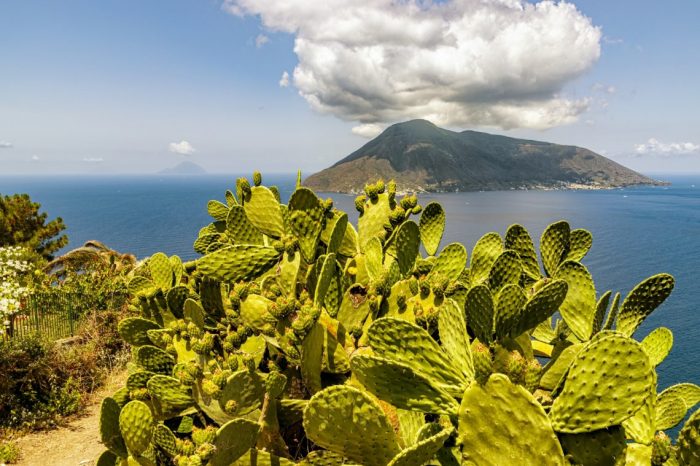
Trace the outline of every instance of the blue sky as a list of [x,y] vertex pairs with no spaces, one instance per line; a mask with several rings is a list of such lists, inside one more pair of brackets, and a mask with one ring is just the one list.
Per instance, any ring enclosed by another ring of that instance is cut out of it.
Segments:
[[[580,1],[538,9],[515,0],[492,1],[477,8],[472,0],[395,4],[358,0],[349,7],[326,9],[335,2],[250,0],[84,1],[3,0],[0,11],[0,174],[87,173],[151,173],[189,159],[212,172],[289,172],[301,167],[307,174],[329,165],[353,151],[388,124],[422,116],[454,129],[473,129],[587,147],[643,172],[700,172],[700,33],[697,29],[700,1]],[[484,12],[496,14],[499,25],[479,22]],[[284,71],[289,74],[287,87],[279,85]]]

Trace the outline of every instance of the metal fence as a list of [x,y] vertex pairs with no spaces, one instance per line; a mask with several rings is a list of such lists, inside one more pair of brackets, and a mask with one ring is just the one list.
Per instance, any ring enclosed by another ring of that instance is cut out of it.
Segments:
[[34,335],[51,340],[67,338],[75,335],[84,316],[90,311],[119,308],[127,301],[128,296],[124,294],[112,294],[105,296],[96,296],[91,294],[56,291],[44,291],[33,293],[26,297],[22,305],[22,312],[13,315],[5,324],[4,338],[21,338]]

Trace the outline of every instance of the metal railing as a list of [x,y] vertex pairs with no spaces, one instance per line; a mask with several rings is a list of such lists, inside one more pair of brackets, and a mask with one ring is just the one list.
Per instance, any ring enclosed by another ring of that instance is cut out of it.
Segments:
[[56,340],[70,337],[75,335],[84,316],[89,312],[95,310],[116,309],[122,306],[128,299],[128,295],[115,293],[105,296],[96,296],[91,294],[57,291],[50,291],[32,292],[23,300],[22,311],[12,316],[8,321],[4,322],[5,327],[4,338],[22,338],[35,335],[48,340]]

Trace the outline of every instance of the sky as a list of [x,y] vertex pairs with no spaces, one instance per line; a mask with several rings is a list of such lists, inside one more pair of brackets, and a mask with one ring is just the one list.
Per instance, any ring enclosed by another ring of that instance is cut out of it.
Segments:
[[452,130],[469,129],[585,147],[644,173],[700,172],[700,31],[697,27],[700,7],[698,0],[655,1],[641,0],[541,2],[514,0],[170,0],[152,1],[132,0],[1,0],[0,11],[0,175],[39,174],[150,174],[188,160],[214,173],[317,171],[348,155],[392,123],[423,117]]

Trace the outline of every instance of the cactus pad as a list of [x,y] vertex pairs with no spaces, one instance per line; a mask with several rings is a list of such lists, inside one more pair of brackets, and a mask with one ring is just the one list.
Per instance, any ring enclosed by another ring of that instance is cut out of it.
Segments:
[[119,418],[121,410],[120,406],[113,398],[107,397],[102,402],[100,412],[99,428],[101,441],[111,452],[120,457],[125,457],[128,455],[125,443],[122,437],[119,425]]
[[476,285],[468,291],[466,301],[465,308],[467,323],[478,339],[487,344],[491,342],[493,338],[494,314],[494,306],[492,294],[487,286],[483,285]]
[[458,439],[462,446],[463,457],[467,464],[500,466],[510,464],[541,466],[546,465],[565,465],[566,461],[557,438],[543,409],[532,396],[523,387],[515,385],[504,374],[493,374],[484,385],[474,383],[465,391],[459,411]]
[[565,281],[559,280],[554,280],[546,285],[527,301],[519,315],[515,318],[508,321],[504,326],[509,329],[509,336],[516,337],[526,331],[534,328],[540,323],[544,321],[558,310],[566,296],[568,287]]
[[156,287],[157,287],[165,291],[172,287],[173,281],[173,274],[172,267],[168,258],[165,254],[159,252],[150,257],[148,261],[148,267],[150,271],[152,279]]
[[568,291],[564,300],[559,309],[564,320],[577,338],[582,341],[587,341],[592,334],[597,305],[595,288],[591,275],[584,265],[568,260],[561,264],[557,270],[555,277],[564,280],[568,285]]
[[401,275],[406,276],[412,270],[419,253],[420,241],[420,234],[418,225],[412,221],[405,221],[398,229],[396,233],[396,257]]
[[452,429],[442,429],[441,426],[435,425],[437,432],[427,438],[419,440],[418,442],[403,450],[395,457],[391,461],[388,466],[422,466],[432,459],[437,452],[444,444],[451,433]]
[[234,241],[236,244],[263,245],[263,235],[248,219],[246,215],[245,210],[242,206],[236,205],[231,208],[226,221],[226,229],[228,234]]
[[170,374],[174,366],[174,360],[172,356],[159,348],[152,346],[142,346],[137,349],[135,356],[135,363],[143,369],[147,371],[163,374]]
[[648,358],[639,344],[631,339],[619,334],[601,334],[582,349],[574,360],[567,375],[561,394],[555,399],[550,412],[550,416],[555,430],[564,433],[583,433],[598,430],[619,424],[633,415],[642,405],[647,397],[653,382],[653,372]]
[[564,259],[567,260],[579,262],[584,258],[590,249],[593,241],[591,233],[584,229],[575,229],[570,232],[568,249]]
[[643,281],[634,288],[626,297],[621,306],[618,317],[616,329],[626,335],[631,336],[650,313],[663,303],[673,290],[674,286],[674,280],[672,276],[668,274],[657,274]]
[[520,260],[516,252],[511,250],[505,250],[495,261],[490,271],[488,281],[490,290],[495,293],[499,291],[505,286],[509,284],[518,284],[520,280],[523,270]]
[[347,386],[332,386],[314,395],[309,402],[304,412],[304,429],[309,438],[316,444],[366,466],[386,466],[399,452],[398,440],[389,420],[378,403],[368,395],[357,389]]
[[374,356],[362,355],[356,355],[351,358],[351,366],[353,373],[367,389],[381,399],[386,401],[400,409],[442,414],[456,414],[458,405],[454,398],[439,386],[437,382],[425,375],[416,371],[414,367],[404,363]]
[[470,345],[463,312],[453,300],[448,299],[439,310],[438,319],[438,328],[440,337],[441,345],[447,357],[457,369],[461,370],[461,375],[464,380],[472,380],[474,377],[474,365],[470,349]]
[[122,436],[128,450],[132,455],[139,456],[148,449],[153,434],[154,420],[148,405],[140,401],[130,401],[121,411],[119,417],[119,425]]
[[467,258],[467,252],[464,246],[459,243],[451,243],[443,249],[435,262],[430,274],[431,276],[440,275],[451,281],[457,279],[466,266]]
[[218,429],[214,443],[216,449],[216,453],[209,462],[209,466],[229,466],[232,462],[237,460],[255,446],[257,438],[259,426],[256,422],[241,418],[235,419],[225,424]]
[[148,336],[147,331],[161,328],[158,324],[150,320],[134,317],[129,317],[120,321],[118,325],[118,331],[121,337],[128,343],[133,346],[151,345],[151,341]]
[[219,400],[219,404],[223,410],[229,401],[235,401],[235,415],[240,416],[250,413],[261,406],[265,391],[265,386],[264,379],[256,372],[251,372],[246,369],[236,372],[227,379],[226,384],[221,392],[221,396]]
[[201,258],[197,262],[197,269],[205,275],[217,280],[223,281],[234,282],[256,278],[274,266],[280,258],[280,254],[273,247],[249,245],[234,245],[216,251]]
[[226,221],[229,210],[229,206],[218,201],[214,200],[210,200],[207,205],[207,211],[209,215],[213,218],[218,221]]
[[653,367],[655,367],[663,361],[670,352],[673,344],[673,333],[668,328],[660,327],[653,331],[643,339],[641,343],[642,347],[647,354]]
[[614,426],[608,429],[604,429],[582,434],[560,434],[559,439],[563,449],[572,464],[590,466],[621,466],[625,465],[626,452],[627,445],[625,439],[625,430],[619,426]]
[[428,255],[432,256],[436,254],[445,229],[445,213],[441,205],[436,202],[430,202],[423,210],[419,222],[420,237]]
[[276,238],[280,238],[284,233],[284,222],[280,205],[276,197],[270,189],[262,186],[253,186],[249,195],[245,200],[244,207],[247,218],[256,228],[268,236]]
[[473,248],[470,265],[470,279],[473,284],[479,284],[485,282],[489,277],[490,271],[493,265],[503,251],[503,245],[501,237],[498,233],[492,232],[486,234],[479,239]]
[[700,409],[692,414],[679,433],[677,445],[677,455],[679,462],[682,466],[696,466],[700,465]]
[[308,262],[312,262],[316,254],[316,248],[318,244],[323,227],[324,214],[325,210],[319,198],[310,190],[304,188],[296,190],[292,195],[289,201],[288,207],[289,211],[289,221],[291,229],[298,239],[301,252],[304,258]]
[[656,430],[665,430],[673,428],[681,422],[688,411],[688,407],[684,401],[680,393],[672,391],[665,391],[656,397],[655,416],[655,424]]
[[161,375],[155,375],[148,380],[147,387],[149,392],[158,402],[162,410],[167,413],[176,412],[181,411],[193,405],[194,401],[190,393],[190,389],[182,386],[178,380],[172,377]]
[[374,321],[368,331],[370,344],[376,355],[390,360],[403,362],[411,366],[417,371],[430,376],[445,386],[463,387],[466,379],[462,373],[454,367],[448,356],[426,330],[405,320],[385,317]]
[[504,245],[506,249],[513,250],[518,254],[525,274],[530,280],[537,280],[541,277],[536,252],[531,237],[525,228],[520,225],[516,224],[510,226],[507,231],[504,241]]
[[568,248],[570,239],[570,227],[568,223],[564,221],[560,221],[548,226],[543,233],[540,240],[540,246],[543,265],[546,273],[550,277],[554,275],[559,265],[564,258]]

